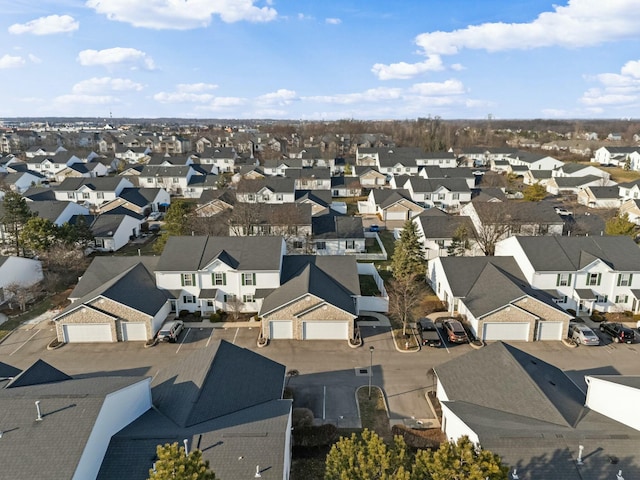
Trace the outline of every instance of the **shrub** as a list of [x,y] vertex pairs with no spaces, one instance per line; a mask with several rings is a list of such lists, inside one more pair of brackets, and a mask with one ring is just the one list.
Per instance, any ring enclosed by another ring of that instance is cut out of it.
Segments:
[[310,409],[306,408],[294,408],[292,412],[292,426],[295,428],[299,427],[312,426],[314,417],[313,413]]
[[408,447],[415,449],[437,449],[442,442],[446,440],[443,433],[438,429],[434,429],[416,430],[399,424],[392,427],[392,434],[395,436],[401,436]]
[[424,313],[427,315],[434,312],[443,312],[447,310],[443,302],[439,300],[428,300],[423,302],[424,308]]
[[210,316],[210,322],[215,323],[213,322],[218,322],[222,319],[221,318],[220,314],[216,312],[217,313],[212,313]]
[[591,315],[590,317],[592,321],[597,322],[601,322],[605,320],[605,319],[604,315],[600,312],[596,311],[594,311]]
[[338,439],[338,431],[336,426],[332,424],[327,424],[319,426],[306,426],[294,428],[293,433],[294,443],[296,446],[307,447],[312,447],[327,446],[332,444]]

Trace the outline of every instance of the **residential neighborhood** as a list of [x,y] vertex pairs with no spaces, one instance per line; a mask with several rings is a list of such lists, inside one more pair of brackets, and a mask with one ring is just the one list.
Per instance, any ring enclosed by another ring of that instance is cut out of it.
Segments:
[[[414,457],[465,438],[499,456],[506,478],[562,480],[640,478],[640,427],[632,409],[640,395],[640,146],[634,141],[589,139],[591,147],[578,153],[530,145],[528,137],[495,127],[488,142],[428,144],[420,137],[402,136],[402,121],[391,131],[372,123],[360,134],[337,125],[277,124],[232,122],[208,125],[95,121],[77,125],[2,122],[0,128],[0,401],[0,441],[8,443],[0,458],[11,479],[33,478],[55,467],[58,479],[147,479],[159,460],[156,447],[177,442],[187,455],[196,450],[222,480],[252,478],[292,480],[324,478],[305,473],[316,462],[323,466],[338,437],[372,430],[388,444],[399,434]],[[426,324],[432,324],[438,342],[421,341]],[[576,133],[568,127],[552,136],[567,139]],[[576,331],[591,333],[594,344],[583,341]],[[471,134],[461,128],[455,138]]]

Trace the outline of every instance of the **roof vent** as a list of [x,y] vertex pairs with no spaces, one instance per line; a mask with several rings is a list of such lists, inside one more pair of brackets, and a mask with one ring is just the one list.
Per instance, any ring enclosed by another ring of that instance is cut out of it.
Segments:
[[260,470],[259,465],[256,465],[256,472],[254,476],[254,478],[261,478]]
[[35,401],[35,405],[37,410],[37,416],[36,421],[42,421],[43,417],[42,416],[40,405],[40,401]]

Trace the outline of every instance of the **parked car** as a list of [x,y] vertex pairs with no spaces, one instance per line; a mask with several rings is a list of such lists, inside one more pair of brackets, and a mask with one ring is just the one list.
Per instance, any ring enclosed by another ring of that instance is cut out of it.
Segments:
[[600,340],[596,333],[590,328],[586,325],[573,322],[569,324],[568,334],[568,338],[574,341],[579,344],[586,345],[600,345]]
[[568,216],[572,215],[572,212],[564,208],[560,207],[555,207],[555,212],[559,215],[564,216]]
[[442,323],[445,330],[447,334],[448,340],[453,343],[468,343],[469,339],[463,326],[459,320],[453,319],[445,319]]
[[431,319],[423,317],[418,320],[416,324],[421,343],[422,345],[426,345],[432,347],[440,347],[442,342],[438,329],[434,322]]
[[148,230],[149,232],[154,233],[158,233],[161,229],[161,228],[160,224],[156,224],[149,225]]
[[375,224],[371,224],[373,225],[370,225],[369,230],[371,232],[379,232],[380,230],[380,229],[379,225]]
[[153,212],[148,215],[148,219],[152,221],[157,221],[162,219],[163,217],[163,213],[161,212]]
[[600,331],[609,335],[610,335],[615,343],[632,343],[635,339],[635,334],[633,330],[619,323],[613,322],[601,322],[600,325]]
[[175,343],[178,339],[179,335],[184,327],[184,322],[180,320],[176,320],[167,322],[163,325],[158,333],[158,340],[165,342],[170,342]]

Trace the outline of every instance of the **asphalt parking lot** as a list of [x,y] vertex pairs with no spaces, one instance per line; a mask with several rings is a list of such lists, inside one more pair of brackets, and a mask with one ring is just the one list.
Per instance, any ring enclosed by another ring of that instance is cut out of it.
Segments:
[[[433,417],[424,394],[435,387],[431,368],[473,350],[469,344],[452,345],[447,342],[440,348],[423,347],[419,352],[400,352],[394,344],[389,327],[361,326],[363,345],[355,349],[341,341],[302,341],[285,340],[273,341],[265,348],[257,348],[258,328],[212,328],[209,324],[185,329],[177,343],[162,343],[148,349],[138,342],[107,344],[68,344],[56,350],[47,350],[46,345],[56,336],[52,326],[44,322],[29,329],[18,329],[0,344],[0,361],[24,369],[40,358],[70,375],[79,376],[90,374],[154,376],[160,369],[198,349],[207,348],[214,340],[223,339],[284,364],[288,372],[296,371],[296,375],[288,377],[287,382],[294,392],[294,406],[310,408],[319,422],[329,422],[345,427],[359,426],[356,396],[357,389],[369,385],[369,369],[372,365],[371,385],[382,387],[387,399],[391,422],[411,425],[418,421],[427,422]],[[585,388],[584,374],[617,374],[640,375],[640,343],[616,344],[595,329],[602,341],[601,346],[569,348],[560,342],[513,342],[514,346],[563,369],[580,388]]]

